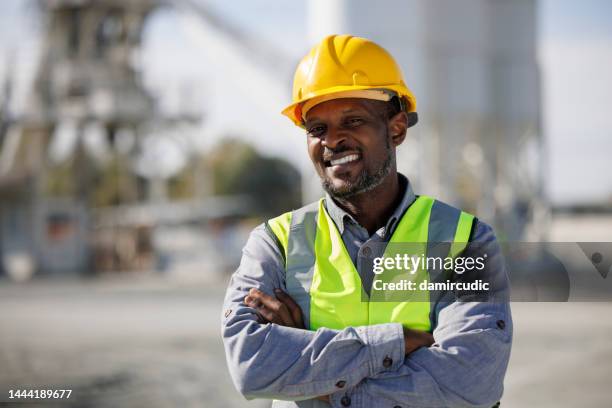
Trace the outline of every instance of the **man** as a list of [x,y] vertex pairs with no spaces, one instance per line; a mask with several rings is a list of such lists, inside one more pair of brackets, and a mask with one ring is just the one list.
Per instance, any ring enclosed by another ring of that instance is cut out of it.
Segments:
[[[415,195],[407,178],[397,172],[396,148],[403,142],[408,128],[417,122],[415,98],[405,84],[397,64],[383,48],[366,39],[343,35],[327,37],[300,62],[294,78],[293,103],[282,112],[306,130],[308,152],[327,194],[324,199],[268,221],[251,232],[238,270],[233,275],[225,297],[222,331],[230,373],[239,391],[248,398],[274,398],[273,407],[434,407],[493,406],[501,396],[511,345],[512,327],[507,295],[507,281],[497,243],[490,227],[469,214],[428,197]],[[472,301],[474,293],[460,290],[398,292],[400,297],[379,287],[382,283],[397,283],[400,276],[417,285],[426,281],[463,281],[469,274],[438,266],[417,267],[410,273],[399,271],[375,273],[371,267],[374,259],[401,259],[402,252],[416,258],[440,254],[460,266],[459,259],[480,259],[485,267],[479,272],[492,287],[484,301]]]

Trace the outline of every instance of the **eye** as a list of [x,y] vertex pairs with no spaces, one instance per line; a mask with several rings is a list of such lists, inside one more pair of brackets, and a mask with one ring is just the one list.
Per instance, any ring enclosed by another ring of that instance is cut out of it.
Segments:
[[350,117],[352,118],[349,118],[345,121],[345,125],[349,127],[356,127],[361,125],[365,122],[364,121],[362,118],[358,117]]
[[308,136],[315,137],[321,137],[324,133],[326,129],[326,127],[322,125],[315,125],[307,129],[307,132]]

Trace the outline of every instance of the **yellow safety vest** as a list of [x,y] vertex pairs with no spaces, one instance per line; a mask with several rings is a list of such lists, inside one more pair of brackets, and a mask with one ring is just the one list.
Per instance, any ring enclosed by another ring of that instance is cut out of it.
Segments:
[[[431,304],[427,291],[417,291],[410,293],[393,293],[372,288],[369,297],[364,289],[358,272],[350,257],[336,226],[326,210],[323,198],[317,202],[269,220],[267,226],[277,241],[285,258],[286,289],[301,307],[308,327],[313,331],[321,327],[340,329],[351,326],[362,326],[383,323],[396,322],[414,330],[432,331]],[[425,256],[432,243],[446,242],[451,244],[447,256],[456,257],[467,245],[474,220],[474,216],[427,196],[419,196],[409,207],[399,221],[397,227],[386,246],[383,257],[392,257],[410,251],[409,256]],[[431,277],[427,268],[420,268],[412,273],[400,270],[389,270],[375,277],[383,282],[396,282],[402,279],[412,280],[416,285]]]

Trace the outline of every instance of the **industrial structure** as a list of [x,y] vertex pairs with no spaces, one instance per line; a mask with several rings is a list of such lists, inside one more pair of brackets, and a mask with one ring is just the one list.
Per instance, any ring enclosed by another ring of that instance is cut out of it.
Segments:
[[[143,29],[149,15],[159,6],[173,6],[184,15],[197,20],[206,36],[220,45],[214,63],[238,70],[253,83],[261,83],[265,93],[250,89],[244,92],[266,95],[277,103],[261,103],[265,107],[275,107],[290,99],[289,79],[296,64],[268,43],[252,38],[217,14],[204,1],[114,0],[51,0],[39,2],[45,29],[42,55],[26,112],[9,112],[10,84],[4,87],[0,115],[0,248],[2,269],[26,275],[39,268],[54,271],[86,269],[90,260],[88,234],[94,222],[86,200],[92,183],[91,168],[109,151],[134,161],[145,145],[147,137],[157,129],[199,119],[186,114],[171,118],[162,116],[141,81],[142,66],[139,58]],[[546,160],[540,127],[540,88],[536,52],[536,0],[504,2],[493,0],[389,0],[384,6],[364,0],[307,0],[310,45],[329,33],[349,33],[370,38],[388,48],[401,65],[407,81],[417,96],[420,124],[411,130],[405,145],[400,148],[399,169],[409,175],[418,192],[432,195],[473,212],[493,223],[501,240],[541,239],[545,233],[548,207],[543,194],[541,179]],[[75,193],[72,200],[44,198],[49,146],[58,139],[76,141],[73,149]],[[126,174],[120,205],[133,204],[141,210],[143,202],[164,196],[164,180],[152,172],[144,188],[134,174]],[[306,202],[321,196],[320,184],[312,168],[302,168],[303,198]],[[112,224],[112,211],[103,216],[105,225]]]
[[[129,161],[137,156],[151,129],[191,118],[160,118],[153,99],[141,84],[139,57],[143,27],[148,16],[160,3],[154,0],[111,1],[107,0],[50,0],[38,2],[43,34],[41,56],[25,112],[2,112],[2,161],[0,177],[0,194],[3,198],[0,214],[2,268],[13,276],[25,278],[37,270],[49,272],[83,271],[90,267],[91,257],[90,231],[93,225],[90,197],[94,180],[93,169],[110,155],[125,155]],[[70,178],[74,188],[69,197],[55,199],[48,194],[47,172],[51,164],[49,150],[54,143],[72,143]],[[137,179],[130,171],[122,176],[127,179],[121,200],[123,204],[139,202]],[[142,241],[140,230],[119,241]],[[144,187],[154,192],[156,184],[154,180]],[[6,91],[5,100],[10,100],[10,93]]]
[[329,33],[347,33],[372,39],[385,46],[396,58],[404,70],[404,76],[417,97],[420,124],[411,130],[404,146],[399,149],[398,168],[409,175],[420,193],[434,196],[464,208],[495,224],[501,240],[540,239],[545,235],[548,206],[544,198],[542,178],[546,162],[540,125],[540,81],[536,53],[536,0],[507,1],[485,0],[454,1],[450,0],[390,0],[382,7],[366,0],[309,0],[309,36],[313,44]]

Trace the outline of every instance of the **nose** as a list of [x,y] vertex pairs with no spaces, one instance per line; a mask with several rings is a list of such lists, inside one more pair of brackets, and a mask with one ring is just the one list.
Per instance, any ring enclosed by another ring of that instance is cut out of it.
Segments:
[[347,138],[347,134],[341,129],[336,128],[330,126],[327,131],[325,136],[321,142],[323,146],[328,148],[332,150],[336,150],[339,147],[346,143]]

